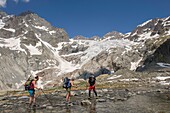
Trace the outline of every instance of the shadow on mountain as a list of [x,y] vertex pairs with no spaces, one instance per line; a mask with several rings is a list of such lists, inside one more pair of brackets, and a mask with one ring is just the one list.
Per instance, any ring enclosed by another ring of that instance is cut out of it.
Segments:
[[161,66],[157,64],[159,63],[170,64],[170,58],[169,60],[170,56],[170,39],[167,39],[166,41],[157,48],[155,52],[147,57],[143,64],[143,66],[138,67],[136,71],[155,71],[159,69],[167,68],[168,67],[170,68],[169,66]]
[[99,70],[94,73],[93,73],[86,71],[85,71],[81,74],[80,75],[79,79],[80,78],[86,79],[85,80],[89,78],[89,76],[94,75],[96,77],[102,74],[111,74],[111,71],[103,67],[102,66]]

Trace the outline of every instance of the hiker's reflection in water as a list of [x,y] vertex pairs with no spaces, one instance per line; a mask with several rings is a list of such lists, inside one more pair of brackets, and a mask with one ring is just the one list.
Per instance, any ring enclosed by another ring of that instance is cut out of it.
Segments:
[[30,113],[36,113],[36,109],[31,109],[26,112]]
[[89,113],[97,113],[96,110],[96,100],[92,100],[94,101],[91,101],[91,105],[89,107]]
[[66,112],[64,113],[71,113],[71,107],[69,106],[66,107]]

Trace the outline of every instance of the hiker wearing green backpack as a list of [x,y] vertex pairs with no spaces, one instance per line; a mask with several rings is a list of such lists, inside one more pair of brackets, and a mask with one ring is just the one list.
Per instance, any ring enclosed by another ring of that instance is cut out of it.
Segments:
[[[29,85],[24,84],[26,85],[24,86],[27,88],[24,89],[28,90],[30,96],[29,101],[29,106],[30,108],[33,103],[33,107],[36,107],[36,105],[35,101],[36,103],[35,99],[36,101],[35,97],[36,99],[35,94],[35,89],[40,89],[42,88],[38,88],[36,84],[39,79],[39,76],[36,76],[35,79],[33,79],[30,81],[27,80],[26,84],[28,82],[30,82]],[[28,87],[26,87],[26,86],[27,86]]]

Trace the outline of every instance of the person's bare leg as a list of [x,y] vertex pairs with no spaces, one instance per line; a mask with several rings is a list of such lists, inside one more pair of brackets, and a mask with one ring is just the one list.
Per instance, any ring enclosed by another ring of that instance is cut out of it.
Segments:
[[66,101],[69,102],[70,100],[70,92],[68,92],[66,96]]
[[29,107],[31,107],[33,99],[34,98],[30,96],[29,101]]
[[37,105],[36,104],[35,94],[33,97],[33,105]]

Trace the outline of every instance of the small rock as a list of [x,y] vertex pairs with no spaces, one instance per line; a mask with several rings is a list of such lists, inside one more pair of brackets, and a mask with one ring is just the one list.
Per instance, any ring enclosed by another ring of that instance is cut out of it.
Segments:
[[119,101],[126,101],[128,99],[126,98],[120,97],[116,99]]
[[104,91],[100,90],[96,90],[98,94],[99,93],[102,93]]
[[65,97],[66,95],[66,93],[59,93],[59,96],[61,96]]
[[46,106],[46,109],[53,109],[53,107],[51,106]]
[[43,108],[48,106],[44,104],[45,105],[42,105]]
[[91,105],[92,103],[88,100],[83,100],[82,102],[81,100],[81,105],[84,106]]
[[79,94],[74,91],[72,91],[71,94],[73,96],[79,96],[77,95]]
[[98,94],[98,97],[102,97],[104,95]]
[[106,99],[99,99],[96,101],[101,102],[106,102]]
[[111,97],[113,98],[110,98],[110,100],[115,100],[115,97]]
[[108,92],[108,89],[102,89],[103,92]]
[[28,99],[30,97],[26,96],[22,96],[22,97],[17,98],[19,99]]

